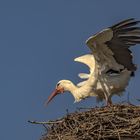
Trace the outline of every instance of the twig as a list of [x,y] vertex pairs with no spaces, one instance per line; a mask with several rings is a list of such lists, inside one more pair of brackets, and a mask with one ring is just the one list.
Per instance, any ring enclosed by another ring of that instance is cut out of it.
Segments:
[[118,116],[116,116],[117,119],[125,122],[130,122],[130,120],[128,120],[122,117]]
[[44,124],[42,125],[47,124],[52,124],[61,123],[63,121],[54,121],[42,122],[34,121],[28,120],[29,123],[36,124]]
[[48,130],[47,126],[44,124],[42,124],[45,129]]
[[119,140],[121,140],[119,132],[116,126],[113,122],[109,120],[109,121],[116,130],[118,135]]
[[66,115],[69,115],[69,111],[70,110],[66,109]]
[[102,127],[101,122],[100,124],[99,122],[100,126],[98,137],[98,140],[100,140],[101,136]]
[[80,107],[75,108],[80,111],[81,110],[85,110],[94,109],[92,108],[88,108]]
[[130,100],[129,96],[130,98],[130,92],[128,92],[127,97],[127,101],[130,105],[131,104]]

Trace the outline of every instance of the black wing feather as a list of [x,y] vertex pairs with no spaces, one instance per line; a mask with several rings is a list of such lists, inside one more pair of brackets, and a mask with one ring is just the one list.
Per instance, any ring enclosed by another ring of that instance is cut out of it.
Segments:
[[129,26],[133,26],[139,23],[140,21],[133,21],[135,22],[131,22],[123,25],[119,27],[119,29],[126,28],[131,27]]
[[131,19],[124,20],[112,26],[111,27],[115,29],[115,28],[119,28],[119,27],[124,25],[125,24],[133,21],[135,19],[133,18],[129,18]]
[[129,49],[129,47],[138,44],[140,44],[140,27],[135,27],[140,21],[135,21],[134,18],[132,18],[123,21],[108,28],[111,28],[113,32],[113,37],[110,41],[106,42],[107,46],[111,49],[114,54],[114,57],[118,63],[123,65],[124,67],[133,72],[137,69],[136,68],[135,64],[133,64],[132,58],[132,53]]

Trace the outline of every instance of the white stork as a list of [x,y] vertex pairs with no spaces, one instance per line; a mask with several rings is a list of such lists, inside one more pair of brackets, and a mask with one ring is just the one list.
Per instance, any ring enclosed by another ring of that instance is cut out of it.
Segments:
[[83,73],[79,74],[79,77],[86,80],[76,85],[71,82],[72,81],[66,80],[62,80],[57,83],[55,91],[51,94],[47,102],[47,104],[57,95],[66,91],[69,91],[74,97],[76,102],[91,96],[96,96],[98,100],[102,100],[105,99],[108,105],[112,103],[111,100],[112,95],[116,94],[120,95],[121,92],[125,90],[125,89],[128,84],[130,77],[133,76],[136,69],[136,66],[133,64],[131,50],[130,52],[129,47],[135,45],[140,42],[140,28],[134,26],[140,21],[136,21],[133,19],[127,19],[100,32],[90,37],[86,42],[87,46],[91,49],[92,53],[93,54],[88,54],[77,58],[74,60],[85,64],[90,68],[90,72],[89,74],[85,74]]

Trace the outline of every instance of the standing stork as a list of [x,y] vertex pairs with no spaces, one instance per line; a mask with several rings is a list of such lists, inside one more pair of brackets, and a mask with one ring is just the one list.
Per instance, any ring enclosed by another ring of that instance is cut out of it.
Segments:
[[132,18],[123,21],[108,28],[103,30],[100,32],[90,37],[86,42],[87,46],[89,47],[92,52],[92,54],[88,54],[77,58],[74,60],[85,64],[90,68],[90,73],[88,74],[83,73],[79,74],[79,77],[86,80],[76,85],[71,82],[72,81],[66,80],[62,80],[57,83],[55,91],[50,95],[48,99],[47,104],[57,95],[66,91],[69,91],[74,97],[76,102],[91,96],[96,96],[98,100],[102,100],[105,99],[108,105],[112,103],[111,101],[111,97],[115,94],[120,95],[121,92],[125,90],[125,89],[128,84],[130,77],[134,75],[136,68],[135,64],[133,64],[132,59],[132,53],[129,49],[129,47],[137,44],[140,43],[140,27],[136,27],[134,26],[140,22],[136,21]]

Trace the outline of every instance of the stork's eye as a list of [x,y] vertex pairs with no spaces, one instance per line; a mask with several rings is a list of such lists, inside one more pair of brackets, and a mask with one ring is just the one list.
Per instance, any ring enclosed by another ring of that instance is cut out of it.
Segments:
[[57,83],[56,87],[58,87],[60,84],[61,83]]

